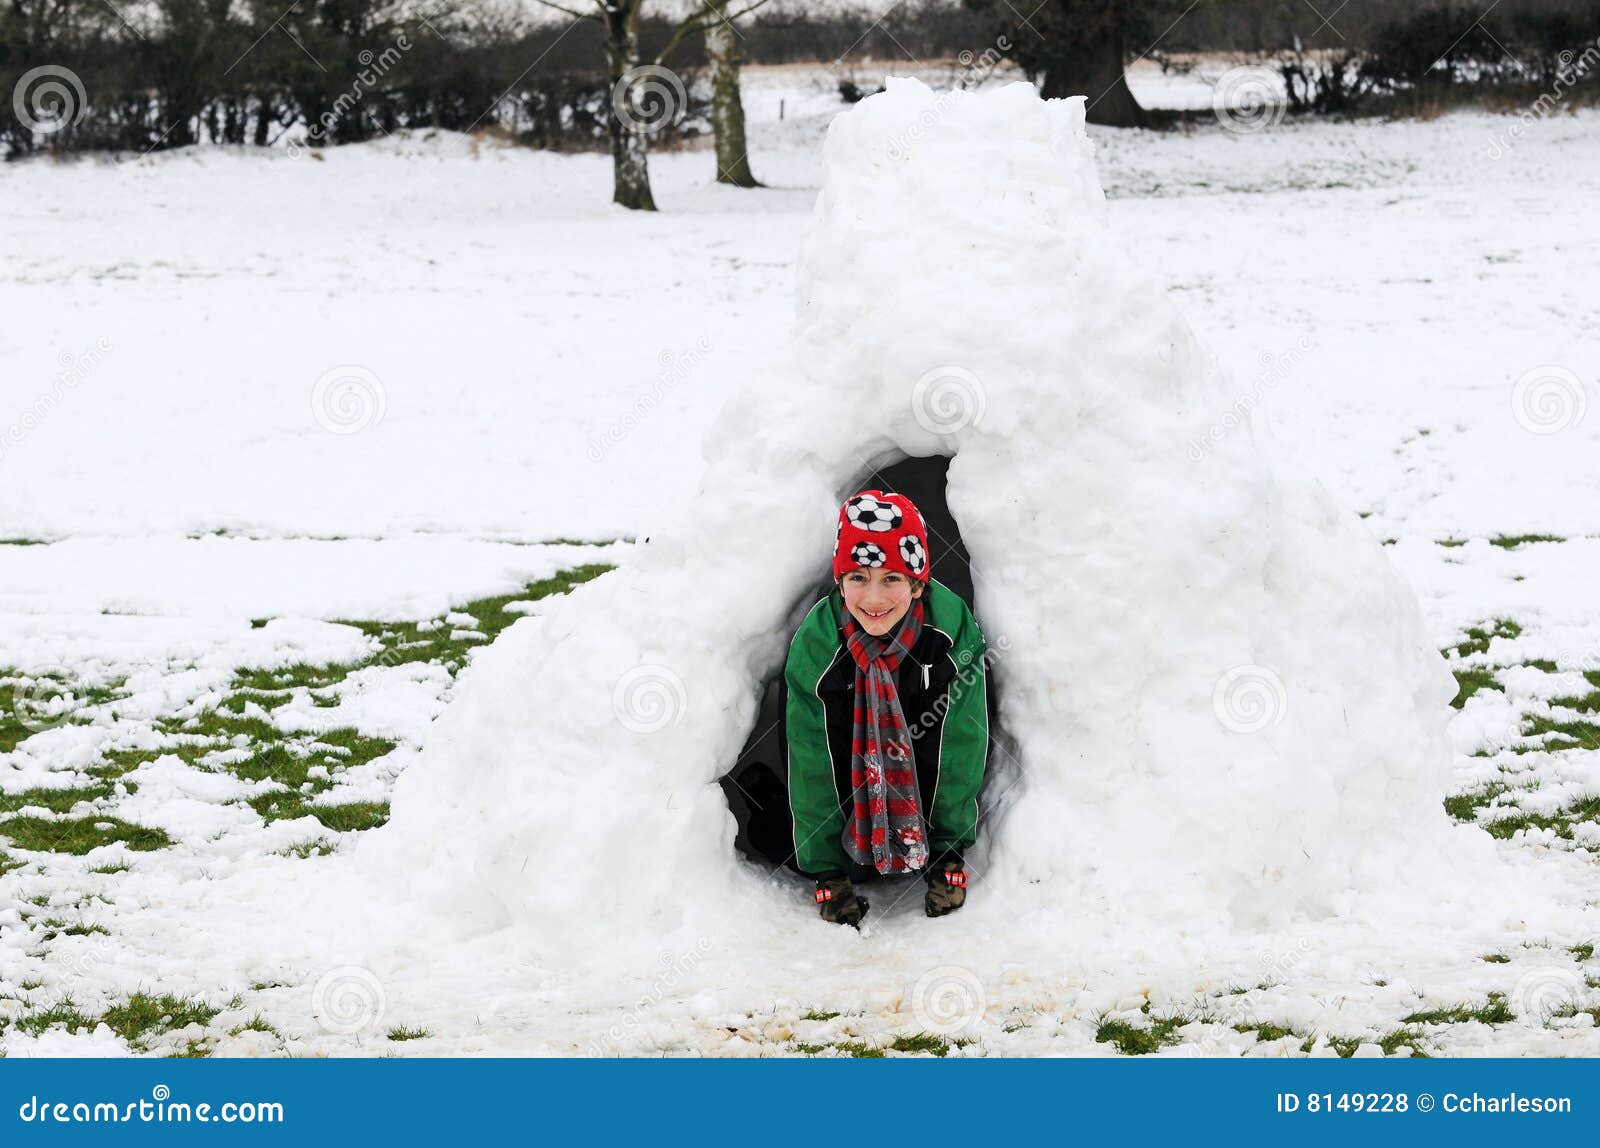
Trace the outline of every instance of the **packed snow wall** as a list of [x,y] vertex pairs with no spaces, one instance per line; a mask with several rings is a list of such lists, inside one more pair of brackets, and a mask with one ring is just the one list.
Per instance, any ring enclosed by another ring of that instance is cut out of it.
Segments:
[[1455,683],[1425,634],[1416,600],[1365,528],[1247,421],[1214,434],[1245,393],[1200,345],[1155,278],[1131,264],[1110,230],[1081,98],[1044,102],[1023,82],[973,94],[892,78],[885,90],[838,116],[825,139],[826,178],[800,259],[796,324],[784,370],[756,375],[708,434],[704,484],[677,521],[660,524],[620,568],[516,625],[475,658],[419,759],[397,782],[389,825],[362,842],[359,860],[468,932],[518,925],[547,961],[722,920],[813,912],[794,890],[734,856],[732,819],[717,783],[749,734],[761,686],[784,659],[797,596],[824,576],[838,504],[854,474],[905,455],[950,454],[948,498],[971,553],[976,602],[1010,737],[986,792],[971,909],[998,902],[1024,913],[1131,914],[1244,928],[1351,911],[1358,898],[1395,880],[1447,880],[1450,866],[1485,860],[1487,840],[1450,827],[1440,806],[1450,757],[1444,726]]

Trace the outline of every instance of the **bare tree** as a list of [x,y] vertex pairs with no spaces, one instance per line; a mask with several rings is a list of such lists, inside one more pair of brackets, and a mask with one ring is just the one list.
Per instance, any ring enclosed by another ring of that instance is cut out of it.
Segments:
[[1086,95],[1087,122],[1112,126],[1144,126],[1148,118],[1128,87],[1124,70],[1131,39],[1148,40],[1155,16],[1172,7],[1172,0],[1047,0],[1024,22],[1021,14],[1001,0],[966,0],[970,8],[991,13],[1015,47],[1014,57],[1029,77],[1039,83],[1044,98]]

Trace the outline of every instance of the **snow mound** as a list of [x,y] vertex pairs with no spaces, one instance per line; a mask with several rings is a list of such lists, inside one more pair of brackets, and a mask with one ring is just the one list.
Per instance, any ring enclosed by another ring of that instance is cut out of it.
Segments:
[[1355,912],[1364,897],[1405,884],[1413,907],[1460,895],[1493,866],[1488,838],[1450,826],[1441,806],[1451,755],[1445,727],[1454,681],[1425,633],[1416,599],[1365,528],[1247,421],[1193,449],[1241,395],[1152,277],[1130,264],[1110,230],[1081,98],[1043,102],[1024,82],[973,94],[890,78],[887,89],[838,116],[825,139],[826,178],[802,255],[792,353],[785,371],[753,379],[708,435],[704,484],[684,514],[558,608],[518,622],[475,660],[417,762],[398,781],[389,825],[364,839],[357,859],[387,883],[397,880],[464,935],[515,925],[544,962],[584,961],[600,948],[728,925],[793,928],[813,913],[792,888],[735,859],[733,822],[717,785],[751,730],[760,684],[782,664],[798,597],[825,575],[838,502],[869,467],[909,455],[950,454],[949,501],[972,555],[978,616],[990,644],[1004,736],[985,793],[972,905],[949,928],[976,929],[1001,910],[1100,929],[1115,918],[1254,930]]

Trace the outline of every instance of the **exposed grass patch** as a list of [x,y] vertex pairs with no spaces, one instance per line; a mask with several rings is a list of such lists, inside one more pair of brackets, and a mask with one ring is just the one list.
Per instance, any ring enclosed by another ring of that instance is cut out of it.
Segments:
[[63,674],[28,675],[15,670],[0,670],[0,752],[10,752],[36,733],[56,726],[80,722],[85,710],[112,702],[123,693],[122,680],[93,685]]
[[1162,1018],[1153,1018],[1149,1028],[1141,1027],[1121,1019],[1104,1019],[1098,1026],[1095,1039],[1100,1043],[1111,1043],[1124,1055],[1147,1055],[1179,1042],[1176,1030],[1193,1019],[1184,1015]]
[[1484,955],[1480,958],[1483,962],[1488,963],[1501,964],[1510,963],[1510,958],[1504,954],[1493,953]]
[[10,871],[21,868],[26,863],[12,858],[3,851],[0,851],[0,877]]
[[1565,696],[1552,699],[1550,703],[1553,707],[1559,707],[1572,710],[1581,713],[1600,713],[1600,690],[1596,690],[1585,695],[1579,696]]
[[796,1041],[793,1046],[798,1052],[808,1056],[815,1056],[830,1050],[836,1050],[852,1058],[876,1059],[885,1057],[885,1049],[860,1040],[849,1040],[840,1042],[815,1044]]
[[1242,1024],[1233,1025],[1234,1030],[1243,1034],[1255,1033],[1259,1042],[1269,1042],[1296,1035],[1291,1029],[1269,1023],[1256,1025]]
[[275,855],[303,859],[317,856],[330,855],[335,851],[331,846],[319,841],[311,840],[277,851]]
[[935,1034],[923,1032],[913,1034],[897,1036],[888,1047],[893,1051],[916,1054],[927,1054],[941,1058],[946,1057],[953,1043]]
[[55,813],[67,813],[80,802],[91,802],[108,796],[113,792],[110,783],[90,787],[53,789],[37,787],[11,794],[0,794],[0,813],[13,813],[29,807],[41,807]]
[[1448,815],[1457,822],[1476,823],[1476,811],[1480,808],[1486,807],[1496,798],[1509,791],[1510,787],[1502,782],[1492,782],[1480,789],[1450,796],[1444,800],[1444,807]]
[[1525,544],[1544,542],[1562,542],[1567,540],[1559,536],[1540,534],[1521,534],[1519,535],[1499,535],[1491,537],[1489,541],[1491,545],[1509,550],[1513,550]]
[[1567,740],[1559,742],[1553,740],[1545,742],[1541,748],[1546,751],[1575,748],[1590,750],[1600,749],[1600,725],[1583,721],[1566,721],[1534,715],[1525,719],[1523,732],[1525,736],[1534,737],[1551,734]]
[[806,1012],[800,1019],[811,1021],[826,1021],[834,1019],[843,1014],[832,1011],[821,1011],[813,1009]]
[[1379,1045],[1386,1056],[1392,1056],[1401,1047],[1409,1047],[1414,1058],[1431,1058],[1423,1046],[1425,1035],[1419,1031],[1408,1029],[1397,1029],[1380,1038]]
[[389,804],[385,802],[354,802],[345,804],[312,806],[309,811],[328,829],[341,832],[361,831],[382,826],[389,819]]
[[21,850],[81,855],[101,846],[122,842],[132,851],[149,851],[164,848],[173,843],[162,829],[136,825],[113,817],[93,816],[78,818],[47,819],[25,814],[0,822],[0,837],[9,838],[13,847]]
[[387,1038],[392,1041],[402,1041],[427,1038],[432,1035],[430,1031],[424,1028],[414,1028],[402,1026],[398,1026],[390,1029],[387,1034]]
[[1419,1011],[1402,1018],[1404,1024],[1449,1024],[1476,1021],[1489,1025],[1509,1023],[1517,1019],[1510,1009],[1503,993],[1491,992],[1484,1004],[1472,1008],[1464,1004],[1448,1008]]
[[1513,639],[1522,634],[1522,627],[1512,619],[1496,619],[1490,627],[1469,627],[1466,631],[1466,640],[1446,648],[1446,653],[1453,653],[1459,658],[1487,652],[1492,640],[1496,638]]
[[143,1050],[150,1038],[193,1024],[205,1026],[221,1011],[197,998],[184,998],[169,994],[156,997],[140,992],[135,993],[124,1002],[108,1009],[98,1018],[135,1048]]
[[250,1020],[229,1030],[229,1036],[237,1037],[246,1031],[256,1031],[265,1033],[281,1039],[281,1034],[258,1012],[252,1016]]
[[1563,839],[1572,840],[1574,824],[1584,821],[1600,820],[1600,797],[1585,800],[1563,809],[1552,815],[1518,812],[1493,821],[1481,823],[1481,827],[1498,839],[1508,840],[1521,830],[1538,828],[1550,830]]
[[[92,1031],[97,1022],[94,1018],[79,1011],[68,996],[45,1009],[16,1018],[13,1023],[18,1030],[36,1037],[52,1027],[63,1027],[70,1033],[81,1030]],[[31,987],[40,987],[37,982]]]
[[533,583],[514,593],[472,600],[451,612],[470,615],[477,621],[473,629],[484,638],[453,637],[458,629],[440,619],[417,623],[346,621],[380,644],[382,652],[364,663],[394,666],[418,662],[438,662],[455,672],[473,650],[487,643],[522,616],[504,609],[511,602],[540,599],[554,594],[563,594],[611,569],[607,564],[586,564]]
[[1453,670],[1458,686],[1458,692],[1450,704],[1457,709],[1462,709],[1467,699],[1481,689],[1503,689],[1489,668],[1459,668]]
[[1593,957],[1595,947],[1593,943],[1584,943],[1577,945],[1571,946],[1568,950],[1578,962],[1582,962],[1587,961]]

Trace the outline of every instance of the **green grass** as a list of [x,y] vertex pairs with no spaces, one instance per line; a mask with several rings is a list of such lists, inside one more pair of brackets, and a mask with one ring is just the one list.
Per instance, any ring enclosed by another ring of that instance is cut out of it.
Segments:
[[1453,671],[1458,684],[1458,692],[1450,704],[1460,710],[1471,696],[1481,689],[1502,690],[1501,686],[1491,670],[1486,668],[1460,668]]
[[904,1053],[919,1054],[929,1054],[935,1057],[942,1058],[946,1056],[952,1046],[952,1042],[934,1034],[923,1032],[898,1036],[888,1045],[891,1050]]
[[1578,962],[1588,961],[1593,956],[1595,947],[1592,942],[1571,946],[1568,950]]
[[[56,814],[67,814],[80,803],[113,799],[125,774],[170,753],[194,767],[224,772],[248,782],[273,781],[284,788],[254,795],[247,802],[265,822],[310,816],[335,833],[363,831],[385,824],[390,814],[387,802],[312,803],[313,798],[335,787],[340,773],[389,754],[397,742],[346,726],[315,733],[283,731],[260,713],[281,707],[303,689],[319,707],[338,705],[338,686],[352,673],[367,667],[439,662],[453,675],[475,649],[492,640],[523,615],[506,610],[511,603],[564,594],[612,568],[593,562],[529,584],[514,593],[471,600],[449,611],[470,614],[483,638],[450,638],[453,627],[439,618],[420,623],[346,621],[374,641],[374,652],[359,661],[318,666],[307,663],[235,672],[228,694],[215,706],[183,718],[157,719],[160,747],[109,751],[85,771],[95,782],[71,789],[33,789],[0,797],[0,818],[34,805]],[[20,814],[0,821],[0,840],[8,839],[15,850],[80,854],[119,841],[140,852],[168,847],[172,842],[162,830],[135,825],[109,815],[54,819]],[[126,691],[123,680],[92,686],[64,675],[36,678],[0,668],[0,752],[9,751],[36,731],[21,722],[17,694],[24,694],[23,706],[57,695],[67,699],[66,721],[82,721],[87,710],[113,703]],[[301,857],[330,850],[320,842],[307,842],[282,852]],[[0,853],[0,873],[25,864]],[[120,872],[126,865],[98,867],[97,872]],[[243,758],[219,760],[215,755],[225,750]],[[261,708],[249,717],[251,702]]]
[[1162,1018],[1153,1018],[1150,1028],[1139,1027],[1120,1019],[1106,1019],[1101,1021],[1096,1032],[1096,1043],[1112,1043],[1122,1055],[1147,1055],[1179,1042],[1176,1030],[1193,1019],[1184,1015]]
[[13,794],[0,794],[0,813],[13,813],[28,807],[42,807],[54,813],[68,813],[78,802],[92,802],[111,795],[113,787],[108,783],[89,787],[54,789],[36,787]]
[[884,1058],[886,1054],[883,1048],[858,1040],[847,1040],[839,1042],[817,1044],[801,1042],[794,1042],[793,1047],[799,1052],[808,1056],[815,1056],[833,1049],[843,1053],[848,1057],[870,1059]]
[[[69,996],[43,1010],[18,1017],[12,1022],[18,1030],[36,1037],[52,1027],[64,1027],[69,1033],[80,1030],[91,1031],[97,1022],[95,1018],[85,1015],[77,1009]],[[32,987],[40,987],[36,982]]]
[[1504,994],[1491,992],[1484,1004],[1473,1007],[1462,1004],[1447,1008],[1414,1012],[1401,1019],[1406,1024],[1440,1024],[1476,1021],[1489,1025],[1509,1023],[1517,1019],[1510,1010]]
[[1566,740],[1558,742],[1553,740],[1545,742],[1541,748],[1546,751],[1576,748],[1591,750],[1600,749],[1600,725],[1584,721],[1566,721],[1536,715],[1525,718],[1523,734],[1529,737],[1552,735]]
[[1457,657],[1464,657],[1487,652],[1493,639],[1500,638],[1509,640],[1518,637],[1522,632],[1521,626],[1512,619],[1496,619],[1490,628],[1478,627],[1469,627],[1466,631],[1466,640],[1446,649],[1447,653],[1453,652]]
[[391,1041],[402,1041],[427,1038],[432,1035],[429,1030],[422,1028],[413,1028],[402,1026],[398,1026],[390,1029],[387,1034],[387,1038]]
[[149,1038],[193,1024],[206,1025],[221,1011],[197,998],[182,998],[169,993],[157,997],[137,991],[125,1001],[106,1010],[97,1020],[104,1023],[136,1049],[144,1049]]
[[1504,954],[1494,953],[1483,955],[1480,959],[1486,963],[1503,964],[1510,963],[1510,958]]
[[1551,700],[1550,704],[1554,707],[1559,707],[1572,710],[1577,712],[1593,714],[1600,713],[1600,688],[1587,694],[1558,697]]
[[1545,542],[1562,542],[1567,540],[1559,536],[1540,534],[1523,534],[1519,535],[1499,535],[1489,538],[1490,545],[1509,550],[1515,549],[1525,544]]
[[281,1038],[281,1034],[258,1012],[248,1021],[229,1030],[229,1035],[236,1037],[246,1031],[257,1031]]
[[[93,685],[63,674],[30,675],[14,670],[0,670],[0,753],[10,752],[37,732],[60,725],[80,723],[87,710],[112,702],[124,693],[122,680]],[[58,703],[63,706],[60,712],[54,712]]]
[[95,816],[50,820],[26,814],[0,822],[0,838],[10,838],[11,846],[21,850],[82,855],[102,846],[123,842],[132,851],[149,851],[164,848],[172,843],[164,830],[136,825],[110,816]]
[[1496,798],[1508,792],[1511,788],[1503,782],[1492,782],[1480,789],[1450,796],[1444,800],[1444,807],[1448,815],[1457,822],[1476,823],[1476,812],[1479,808],[1486,807]]
[[1511,839],[1518,831],[1535,828],[1551,830],[1563,839],[1572,840],[1574,826],[1577,822],[1600,820],[1600,797],[1585,800],[1564,808],[1553,815],[1520,812],[1480,825],[1493,837],[1503,840]]

